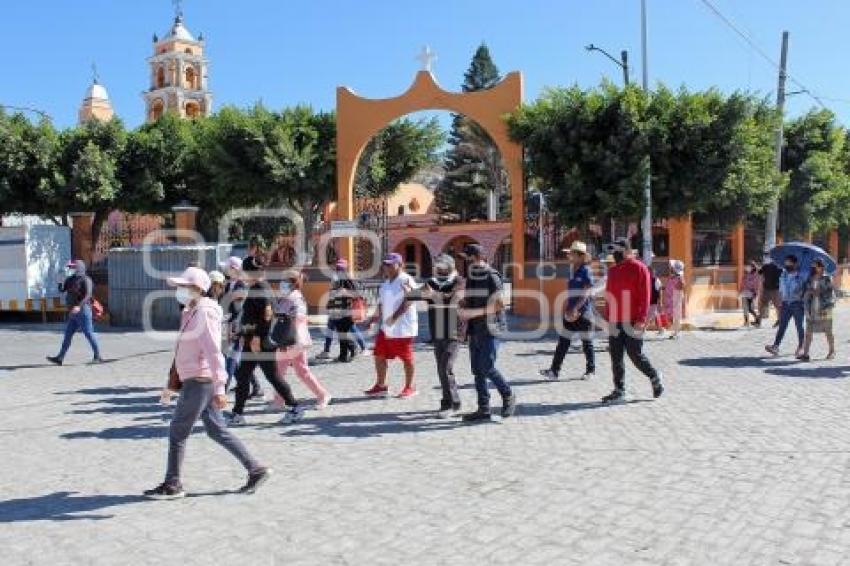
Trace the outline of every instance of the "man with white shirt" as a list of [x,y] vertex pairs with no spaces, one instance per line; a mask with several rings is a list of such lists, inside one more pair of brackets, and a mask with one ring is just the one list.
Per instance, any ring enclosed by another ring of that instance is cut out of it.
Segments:
[[369,396],[384,397],[388,396],[387,377],[388,361],[397,357],[403,362],[405,374],[405,385],[398,397],[404,399],[415,396],[413,342],[418,333],[418,317],[414,303],[408,300],[408,293],[416,287],[412,278],[402,270],[403,262],[402,256],[397,253],[391,253],[384,257],[382,269],[385,281],[380,285],[377,310],[368,325],[379,323],[380,327],[374,344],[374,357],[377,380],[375,385],[364,393]]

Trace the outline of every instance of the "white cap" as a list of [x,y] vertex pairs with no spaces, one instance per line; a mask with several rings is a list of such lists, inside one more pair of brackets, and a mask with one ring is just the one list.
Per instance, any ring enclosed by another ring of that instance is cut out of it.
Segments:
[[220,271],[214,270],[209,273],[209,277],[212,283],[224,283],[226,279],[224,274]]

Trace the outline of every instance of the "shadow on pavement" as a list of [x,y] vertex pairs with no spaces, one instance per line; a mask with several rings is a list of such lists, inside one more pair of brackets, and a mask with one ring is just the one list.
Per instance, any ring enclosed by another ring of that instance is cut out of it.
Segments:
[[763,368],[767,368],[794,365],[800,363],[795,360],[784,360],[771,357],[750,356],[738,357],[728,356],[718,357],[708,357],[681,359],[677,362],[681,365],[692,367],[719,368],[742,368],[746,367]]
[[57,392],[56,395],[124,395],[134,393],[148,393],[161,391],[161,388],[157,387],[120,386],[110,387],[87,388],[70,391]]
[[[60,434],[60,438],[67,440],[88,439],[115,440],[141,440],[157,438],[165,438],[168,436],[169,426],[165,425],[154,426],[154,425],[143,426],[136,425],[132,426],[107,428],[97,431],[77,431]],[[203,431],[203,427],[197,427],[193,430],[193,434]]]
[[346,438],[362,438],[379,437],[385,435],[430,432],[452,429],[463,425],[459,418],[445,419],[437,419],[434,412],[413,411],[409,412],[382,413],[372,414],[319,417],[312,417],[308,420],[303,421],[294,427],[286,428],[282,434],[287,437],[308,436],[324,436]]
[[30,498],[12,499],[0,501],[0,523],[5,523],[48,520],[53,521],[88,520],[100,520],[112,518],[114,515],[95,512],[111,507],[141,502],[146,500],[142,495],[84,495],[76,496],[76,492],[63,491]]
[[44,364],[28,364],[12,365],[8,365],[0,366],[0,370],[11,371],[19,370],[24,369],[36,369],[41,368],[54,367],[54,364],[50,363]]
[[805,367],[798,366],[791,368],[777,368],[767,369],[764,373],[785,377],[791,377],[815,379],[838,379],[850,377],[850,366]]

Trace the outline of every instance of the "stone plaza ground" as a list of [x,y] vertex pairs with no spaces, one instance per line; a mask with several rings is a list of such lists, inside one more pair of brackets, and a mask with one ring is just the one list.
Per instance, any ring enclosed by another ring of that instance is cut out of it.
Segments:
[[[79,335],[64,367],[45,366],[44,355],[55,353],[60,339],[58,326],[8,326],[0,328],[0,405],[3,409],[0,442],[4,464],[0,469],[0,546],[3,565],[314,564],[394,565],[411,564],[628,564],[837,565],[850,563],[850,472],[848,307],[836,312],[839,355],[834,362],[822,361],[826,348],[819,342],[811,364],[795,362],[789,336],[781,358],[768,358],[762,349],[771,329],[688,333],[679,341],[648,341],[647,352],[666,375],[668,392],[652,403],[648,381],[629,369],[632,403],[609,408],[597,402],[610,388],[610,365],[603,351],[597,380],[547,382],[537,378],[537,370],[546,366],[555,345],[549,340],[506,342],[499,364],[515,385],[519,398],[518,417],[502,423],[472,426],[433,418],[439,395],[431,352],[422,344],[417,354],[420,395],[410,401],[365,399],[360,392],[373,382],[370,358],[315,368],[337,399],[326,413],[310,411],[302,423],[287,427],[276,425],[278,416],[257,402],[248,407],[249,424],[236,432],[276,474],[255,496],[230,493],[245,480],[237,463],[199,431],[189,441],[184,483],[191,496],[179,501],[150,502],[138,495],[163,479],[169,411],[158,404],[158,392],[169,366],[172,344],[132,332],[109,331],[100,336],[107,365],[87,366],[88,347]],[[465,348],[456,364],[467,409],[475,403]],[[579,353],[568,356],[564,374],[580,376],[583,361]],[[399,389],[400,367],[393,368],[393,386]],[[306,390],[290,376],[297,393],[307,399]]]

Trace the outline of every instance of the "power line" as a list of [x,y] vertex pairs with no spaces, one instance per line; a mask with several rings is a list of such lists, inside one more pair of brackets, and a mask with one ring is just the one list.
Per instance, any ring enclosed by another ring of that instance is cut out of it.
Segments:
[[[746,32],[737,25],[728,17],[722,13],[712,0],[700,0],[700,2],[728,27],[740,37],[747,45],[776,70],[780,70],[780,65]],[[786,72],[787,79],[801,89],[801,92],[808,95],[819,105],[823,108],[827,108],[823,102],[821,97],[814,93],[800,81],[795,78]]]

